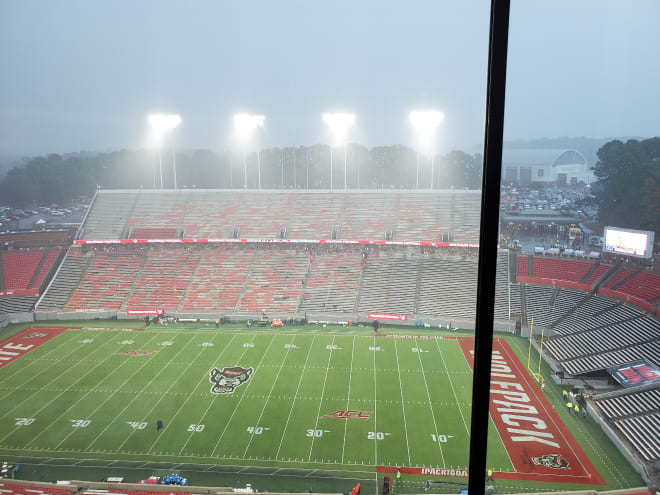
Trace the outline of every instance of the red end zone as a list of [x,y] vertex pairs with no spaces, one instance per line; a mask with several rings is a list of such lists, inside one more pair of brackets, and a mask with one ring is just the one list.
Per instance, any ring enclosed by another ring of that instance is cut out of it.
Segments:
[[1,368],[55,337],[67,330],[67,327],[30,327],[0,342],[0,368]]
[[[604,481],[589,459],[561,420],[544,395],[517,358],[504,339],[493,339],[493,358],[491,372],[490,407],[490,415],[508,453],[516,472],[497,472],[495,478],[605,485]],[[474,342],[472,338],[457,339],[468,362],[472,368]]]

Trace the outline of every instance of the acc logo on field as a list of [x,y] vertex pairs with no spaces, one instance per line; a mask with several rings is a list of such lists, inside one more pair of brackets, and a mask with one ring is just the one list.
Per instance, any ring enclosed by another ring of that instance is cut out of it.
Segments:
[[548,454],[538,457],[531,457],[533,464],[537,465],[541,465],[549,468],[561,470],[565,470],[570,468],[569,462],[559,454]]
[[351,419],[361,419],[365,420],[370,418],[371,411],[349,410],[339,410],[334,412],[326,414],[320,418],[328,418]]
[[50,334],[38,332],[31,332],[24,336],[24,338],[43,338],[48,336]]
[[249,380],[253,372],[253,368],[246,368],[239,366],[235,366],[233,367],[225,367],[220,370],[217,368],[210,369],[210,375],[209,379],[212,384],[211,392],[215,394],[232,394],[236,388]]
[[156,352],[157,351],[136,350],[129,350],[131,351],[126,351],[118,353],[120,355],[141,356],[145,356],[150,355]]

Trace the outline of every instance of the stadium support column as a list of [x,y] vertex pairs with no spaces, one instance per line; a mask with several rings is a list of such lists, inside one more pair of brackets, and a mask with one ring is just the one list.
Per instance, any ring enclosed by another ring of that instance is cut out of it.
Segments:
[[481,209],[479,263],[477,289],[477,303],[474,358],[468,492],[477,495],[485,492],[485,481],[490,395],[490,378],[493,342],[493,327],[497,262],[497,254],[502,150],[504,119],[510,0],[491,0],[488,69]]

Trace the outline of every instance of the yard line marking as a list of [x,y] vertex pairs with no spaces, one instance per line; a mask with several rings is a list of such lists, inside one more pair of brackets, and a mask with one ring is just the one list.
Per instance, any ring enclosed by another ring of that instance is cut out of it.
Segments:
[[[160,439],[164,436],[161,434],[166,431],[183,409],[185,405],[203,382],[203,377],[209,376],[209,372],[207,369],[193,390],[186,398],[174,415],[164,427],[160,435],[153,443],[146,452],[151,452]],[[213,365],[214,368],[221,361],[224,354],[231,345],[238,334],[234,334],[225,346]],[[194,433],[191,432],[188,439],[184,445],[184,448]],[[182,455],[180,451],[178,455]],[[245,353],[246,349],[242,352]],[[242,359],[242,356],[238,359]],[[201,424],[201,421],[197,422]],[[216,336],[212,337],[215,339]],[[253,339],[254,341],[254,334]]]
[[[22,385],[26,384],[30,381],[49,369],[49,368],[44,369],[36,375],[32,375],[26,372],[26,368],[34,364],[39,364],[39,362],[45,360],[47,356],[57,351],[62,347],[69,343],[75,337],[75,333],[71,333],[68,338],[63,339],[54,348],[50,350],[40,359],[29,359],[25,360],[23,355],[23,362],[29,362],[24,367],[20,368],[16,367],[16,366],[5,368],[10,370],[15,369],[14,373],[12,373],[0,380],[0,384],[1,384],[11,379],[18,374],[24,374],[29,377]],[[67,331],[48,341],[51,342],[59,337],[66,335],[70,332]],[[61,362],[61,359],[56,359],[55,363]],[[79,348],[76,348],[73,352]],[[3,370],[3,376],[5,373]]]
[[454,385],[442,351],[440,346],[438,340],[435,340],[436,345],[440,354],[443,364],[445,368],[454,397],[458,406],[462,421],[463,421],[469,439],[470,431],[465,419]]
[[[84,344],[80,344],[64,356],[59,360],[36,375],[30,378],[22,384],[17,386],[19,389],[24,387],[28,383],[32,380],[37,378],[54,366],[59,363],[65,360],[72,354],[78,351]],[[0,419],[9,416],[11,412],[33,397],[34,395],[38,393],[43,389],[47,387],[52,383],[61,378],[66,374],[66,372],[63,374],[57,375],[50,381],[23,400],[17,404],[11,409],[4,414]],[[111,342],[109,339],[108,341],[100,345],[94,353],[96,353],[102,347]],[[71,370],[70,367],[67,371]],[[3,438],[0,442],[5,439]]]
[[[423,366],[421,358],[421,353],[417,352],[420,364],[420,369],[421,369],[427,393],[428,401],[429,408],[430,408],[434,424],[436,438],[440,435],[438,430],[434,412],[432,405],[426,377]],[[440,442],[434,442],[438,445],[442,459],[443,464],[443,468],[447,468],[446,467],[443,450]],[[415,346],[419,349],[416,337],[415,339]]]
[[[214,456],[217,449],[229,426],[245,395],[243,394],[239,399],[229,419],[226,423],[222,433],[217,442],[211,455]],[[268,346],[262,356],[257,366],[255,366],[255,372],[259,369],[277,335],[274,334]],[[254,380],[250,380],[247,384],[244,393],[247,391],[254,382]]]
[[[205,350],[210,349],[210,347],[201,347],[200,350],[195,358],[191,360],[189,364],[177,377],[171,384],[167,391],[163,394],[161,396],[158,400],[146,414],[143,418],[144,422],[157,406],[166,396],[178,382],[181,378],[189,369],[192,365],[201,355]],[[124,444],[139,430],[133,429],[130,433],[117,449],[118,450],[123,449]],[[190,339],[191,342],[194,339]]]
[[[270,399],[274,388],[281,373],[281,371],[291,349],[291,347],[288,347],[284,357],[282,361],[282,366],[280,366],[279,370],[272,385],[263,407],[255,426],[259,425],[262,418],[265,410]],[[254,431],[250,434],[250,438],[243,455],[245,457],[247,454],[249,448],[254,437]],[[290,343],[293,344],[295,340],[295,335]]]
[[[373,355],[373,360],[374,392],[374,432],[379,432],[377,425],[377,396],[376,361],[376,353],[374,350]],[[378,464],[378,453],[377,446],[378,442],[376,433],[374,436],[374,444],[375,464]],[[373,339],[374,349],[376,346],[376,338],[374,333]]]
[[[100,409],[122,388],[141,370],[155,358],[159,353],[154,353],[149,359],[114,392],[88,416],[91,417]],[[115,422],[141,394],[137,394],[113,419],[92,441],[88,446],[86,450],[89,450],[90,448]],[[143,391],[148,388],[151,383],[168,367],[169,363],[185,349],[193,339],[191,337],[186,344],[179,349],[165,365],[161,367],[160,371],[141,389]]]
[[290,420],[298,395],[299,390],[301,385],[305,369],[314,343],[317,335],[313,335],[312,341],[309,347],[302,373],[300,375],[299,381],[296,390],[289,412],[287,420],[280,442],[275,458],[278,459],[279,455],[287,430]]
[[[73,404],[68,407],[56,418],[52,421],[35,436],[26,445],[26,447],[32,443],[42,434],[51,427],[58,421],[70,410],[91,392],[97,388],[102,382],[130,360],[126,360],[122,365],[114,368],[112,372],[104,377],[98,385],[87,392]],[[105,358],[79,378],[70,386],[40,408],[34,415],[35,416],[40,412],[47,407],[57,399],[59,399],[77,383],[97,369],[108,359],[114,355],[111,353]],[[57,448],[62,444],[60,443],[54,448]],[[74,433],[75,429],[73,429],[70,433]],[[153,338],[148,341],[149,343]],[[5,439],[3,438],[0,443]]]
[[402,385],[400,371],[398,356],[398,351],[396,339],[394,339],[395,349],[395,353],[397,365],[398,376],[400,388],[401,397],[403,414],[404,424],[404,429],[405,433],[408,456],[409,465],[411,465],[411,461],[409,443],[408,435],[407,430],[407,424],[406,419]]
[[[350,409],[349,408],[350,394],[352,379],[353,359],[354,355],[355,343],[355,337],[354,335],[352,342],[351,362],[350,366],[349,375],[349,384],[348,389],[346,410]],[[345,421],[344,436],[342,450],[342,456],[341,461],[343,465],[344,462],[345,447],[346,439],[347,427],[348,421]]]
[[[316,423],[315,430],[318,429],[318,424],[320,412],[322,406],[324,391],[328,375],[330,362],[332,355],[334,345],[335,337],[333,336],[328,359],[328,363],[327,363],[325,376],[322,389],[321,398],[319,402],[319,407],[317,413]],[[308,463],[311,459],[311,456],[315,438],[313,435],[310,450],[310,454],[309,452]]]

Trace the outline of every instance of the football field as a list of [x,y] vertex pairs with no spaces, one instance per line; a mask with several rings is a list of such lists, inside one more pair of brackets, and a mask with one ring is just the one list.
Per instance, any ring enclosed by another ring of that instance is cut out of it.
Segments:
[[[0,449],[13,452],[70,456],[117,456],[139,459],[179,458],[191,462],[235,463],[252,462],[272,466],[305,465],[335,469],[373,468],[377,466],[417,466],[466,469],[467,465],[472,372],[455,339],[380,338],[365,332],[352,334],[311,332],[151,330],[133,331],[69,329],[0,369]],[[500,441],[491,438],[490,450],[498,472],[513,469]],[[163,428],[157,432],[157,420],[163,420]]]
[[[377,335],[364,329],[325,329],[321,326],[280,330],[228,327],[220,329],[159,327],[139,328],[134,321],[108,327],[30,327],[0,342],[0,454],[54,459],[138,461],[155,469],[176,463],[188,466],[257,466],[273,473],[291,469],[370,476],[394,471],[399,465],[404,473],[467,480],[472,373],[472,338],[449,335]],[[599,475],[503,339],[496,339],[492,385],[491,422],[488,441],[488,465],[500,478],[554,482],[603,483]]]

